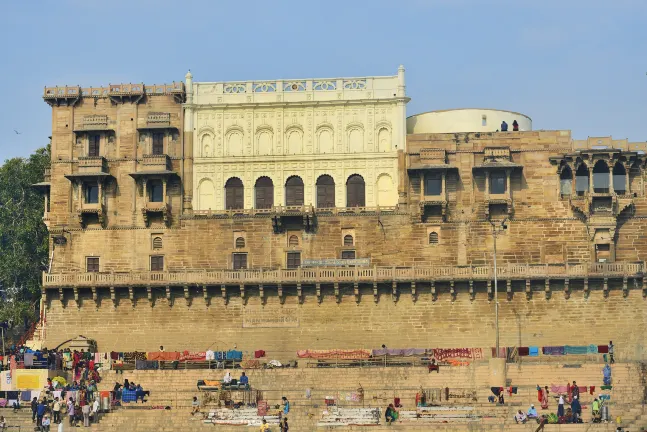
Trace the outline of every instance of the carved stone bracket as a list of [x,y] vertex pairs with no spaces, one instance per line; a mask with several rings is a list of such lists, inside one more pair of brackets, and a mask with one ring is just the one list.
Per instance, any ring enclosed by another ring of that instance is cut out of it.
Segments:
[[395,302],[399,301],[398,300],[398,291],[397,282],[393,281],[395,282],[392,282],[392,300]]
[[297,285],[297,299],[299,304],[302,304],[303,302],[303,296],[302,285],[303,284],[299,283]]
[[226,290],[226,285],[222,284],[224,285],[221,285],[221,296],[223,300],[224,305],[227,305],[228,301],[228,298]]
[[171,288],[170,286],[166,286],[165,290],[166,292],[166,297],[169,307],[171,307],[173,302],[171,294]]
[[65,306],[64,299],[64,293],[63,288],[58,287],[59,300],[63,306],[63,307]]
[[336,302],[339,303],[341,303],[341,295],[339,287],[339,283],[335,282],[334,285],[334,294],[336,298]]
[[432,281],[430,282],[431,288],[432,301],[437,301],[438,297],[437,291],[436,290],[435,281]]
[[378,285],[375,281],[373,284],[373,292],[374,302],[377,304],[379,301],[379,296]]
[[589,288],[588,278],[585,278],[584,281],[584,285],[583,290],[585,299],[588,299],[590,293]]
[[185,285],[183,286],[184,298],[187,306],[190,306],[191,302],[191,298],[188,285]]
[[487,282],[487,287],[488,301],[492,301],[494,296],[494,293],[492,287],[492,282],[493,281],[489,280]]
[[604,298],[608,298],[609,294],[608,279],[609,278],[604,278],[603,283],[603,292]]
[[475,300],[474,281],[472,280],[471,280],[469,282],[469,290],[470,300],[473,301]]
[[411,285],[412,300],[414,303],[418,300],[417,299],[416,282],[412,280]]
[[545,296],[546,300],[548,300],[552,297],[551,296],[550,279],[545,279],[545,289],[544,287]]
[[207,307],[208,306],[210,305],[210,298],[208,294],[208,286],[206,285],[202,285],[202,292],[204,301]]
[[644,276],[641,280],[641,287],[643,298],[647,298],[647,284],[645,284]]
[[570,292],[569,279],[565,279],[564,282],[564,295],[567,300],[570,298]]
[[146,287],[147,294],[147,298],[151,307],[155,306],[154,305],[154,302],[152,292],[152,288],[149,286]]
[[97,291],[96,287],[91,287],[92,294],[92,298],[95,303],[95,304],[97,308],[99,307],[99,303],[98,298]]
[[513,293],[511,283],[513,282],[510,280],[506,280],[506,284],[507,300],[510,301],[513,299]]
[[455,283],[452,279],[452,281],[450,281],[450,290],[451,300],[453,303],[456,299],[457,294],[455,288]]
[[110,295],[113,306],[115,309],[117,306],[117,299],[115,287],[110,287]]
[[318,282],[315,286],[317,302],[320,304],[322,301],[321,288],[321,284],[319,283]]
[[526,279],[525,284],[525,290],[526,300],[529,301],[532,299],[532,292],[531,285],[531,281],[530,279]]
[[134,295],[134,288],[131,286],[128,287],[129,298],[131,302],[132,307],[135,308],[136,305]]
[[627,277],[624,277],[623,280],[623,288],[622,286],[623,294],[623,298],[627,298],[629,293],[628,288],[628,281]]
[[[246,305],[248,299],[245,292],[245,285],[241,283],[239,287],[241,295],[241,299],[244,305]],[[261,303],[264,304],[264,294],[262,286],[259,287],[259,292],[261,299]]]
[[353,288],[353,290],[355,298],[356,303],[359,304],[360,300],[360,296],[359,285],[357,282],[355,282]]
[[78,288],[74,287],[73,290],[74,299],[76,304],[76,307],[79,308],[80,308],[81,305],[80,305]]
[[285,302],[285,298],[282,284],[278,284],[278,295],[280,303],[280,304],[284,304]]

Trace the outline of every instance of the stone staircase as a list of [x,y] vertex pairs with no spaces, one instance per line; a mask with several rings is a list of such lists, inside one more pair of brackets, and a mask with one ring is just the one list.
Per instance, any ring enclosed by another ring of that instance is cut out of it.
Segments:
[[[508,364],[507,378],[510,385],[518,388],[518,394],[506,395],[506,405],[490,404],[487,398],[491,395],[488,364],[484,362],[467,366],[442,368],[440,373],[429,374],[423,367],[351,368],[303,368],[246,370],[253,390],[259,391],[272,408],[285,396],[290,400],[291,410],[288,415],[291,431],[307,431],[333,429],[338,431],[387,430],[428,431],[431,426],[434,430],[459,431],[528,431],[536,429],[536,424],[516,425],[512,418],[518,409],[526,411],[532,402],[542,414],[537,398],[536,385],[563,385],[574,380],[583,386],[596,386],[594,394],[581,394],[584,422],[591,420],[590,403],[601,391],[603,363],[562,364],[556,363]],[[201,416],[190,416],[193,395],[206,402],[213,393],[202,393],[197,388],[197,380],[220,380],[224,374],[223,370],[182,370],[127,371],[122,374],[109,371],[104,373],[101,389],[111,389],[115,381],[121,382],[126,378],[152,392],[145,404],[126,404],[109,415],[95,428],[99,431],[127,428],[129,432],[182,431],[196,432],[215,427],[217,431],[256,430],[259,419],[254,408],[246,408],[227,414],[238,421],[239,425],[205,423]],[[641,402],[644,389],[639,365],[632,363],[618,363],[613,366],[613,390],[603,392],[612,396],[609,403],[611,419],[622,418],[622,425],[636,430],[646,421]],[[441,389],[441,399],[433,402],[441,406],[422,410],[425,415],[417,415],[415,396],[422,389]],[[549,431],[615,431],[616,424],[587,424],[581,425],[548,425]],[[384,410],[397,396],[402,404],[400,421],[391,426],[385,426]],[[203,405],[202,412],[226,412],[212,400]],[[361,387],[364,396],[362,401],[347,397]],[[557,405],[552,393],[547,413],[556,411]],[[336,399],[336,406],[326,407],[325,400],[331,397]],[[377,408],[380,412],[379,423],[370,419]],[[232,398],[239,400],[242,391],[233,391]],[[170,407],[170,410],[150,409],[157,406]],[[445,397],[444,388],[449,388],[449,401]],[[361,426],[365,420],[373,426]]]

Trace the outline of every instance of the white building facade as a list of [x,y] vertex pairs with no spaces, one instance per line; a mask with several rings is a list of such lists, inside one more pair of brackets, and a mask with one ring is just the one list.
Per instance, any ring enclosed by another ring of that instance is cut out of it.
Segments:
[[280,206],[347,207],[394,207],[398,201],[398,151],[406,149],[406,103],[404,69],[401,65],[396,76],[377,77],[229,82],[193,82],[190,72],[186,77],[185,131],[193,131],[193,209],[197,212],[243,209],[267,209]]

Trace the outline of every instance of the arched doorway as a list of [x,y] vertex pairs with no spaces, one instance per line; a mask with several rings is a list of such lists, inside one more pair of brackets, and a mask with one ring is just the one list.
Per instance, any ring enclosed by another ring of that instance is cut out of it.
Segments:
[[346,184],[347,200],[347,207],[365,207],[365,183],[363,177],[356,174],[349,177]]
[[285,186],[286,200],[286,206],[300,206],[304,204],[304,184],[301,178],[297,176],[293,176],[287,179]]
[[240,179],[236,177],[232,177],[226,182],[225,187],[225,209],[244,209],[244,188],[243,183]]
[[335,207],[335,184],[334,180],[331,176],[327,175],[322,175],[317,179],[316,186],[317,199],[316,200],[316,206],[319,208],[331,208]]

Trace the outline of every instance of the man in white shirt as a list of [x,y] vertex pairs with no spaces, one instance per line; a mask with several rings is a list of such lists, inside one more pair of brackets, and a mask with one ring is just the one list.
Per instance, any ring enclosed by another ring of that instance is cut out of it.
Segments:
[[527,420],[527,418],[525,414],[520,410],[517,413],[514,418],[516,422],[516,423],[520,423],[525,424]]
[[92,420],[94,423],[98,423],[99,419],[99,411],[100,405],[98,397],[93,403],[91,412]]
[[558,417],[562,417],[565,415],[564,404],[565,403],[564,398],[562,394],[560,394],[558,405],[557,415]]
[[223,383],[226,385],[230,385],[232,380],[232,377],[229,371],[227,371],[223,379]]

